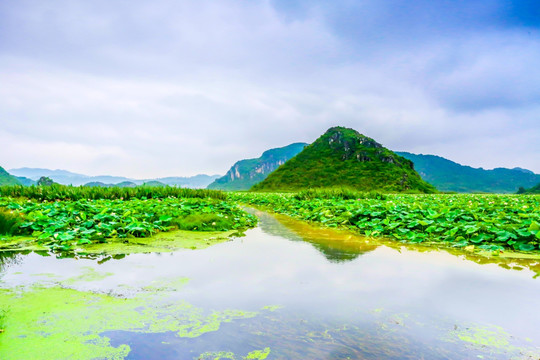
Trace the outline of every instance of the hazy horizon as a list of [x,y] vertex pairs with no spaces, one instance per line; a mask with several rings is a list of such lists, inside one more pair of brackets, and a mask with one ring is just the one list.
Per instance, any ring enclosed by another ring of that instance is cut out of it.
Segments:
[[[27,168],[30,169],[43,169],[53,171],[65,171],[81,175],[85,175],[91,177],[109,176],[114,177],[123,177],[136,180],[147,180],[163,178],[172,177],[193,177],[198,175],[217,176],[224,176],[226,172],[220,174],[218,173],[198,173],[191,175],[177,175],[173,174],[162,176],[134,177],[126,176],[122,174],[110,173],[99,173],[93,174],[81,172],[72,171],[69,169],[54,168],[32,167],[22,166],[20,167],[5,169],[9,172],[11,170],[18,170]],[[536,174],[539,174],[533,170],[517,166],[509,169],[513,169],[518,168],[532,171]],[[496,168],[502,168],[500,167],[489,168],[481,167],[472,167],[475,168],[480,168],[486,170],[492,170]],[[238,161],[244,160],[246,159],[239,159],[233,163],[231,163],[227,171]],[[430,155],[439,156],[434,154],[417,154],[420,155]],[[460,165],[465,166],[469,166],[471,165],[458,163]],[[394,152],[401,152],[403,151],[397,150]],[[446,159],[452,161],[452,159]],[[255,157],[258,158],[259,156]]]
[[58,169],[94,176],[106,174],[138,179],[205,174],[224,174],[237,160],[259,157],[263,151],[297,142],[312,142],[329,128],[338,125],[352,128],[393,150],[442,156],[459,164],[487,169],[521,167],[540,174],[540,10],[535,1],[474,0],[456,3],[441,0],[391,1],[321,1],[271,0],[175,1],[169,0],[124,2],[61,0],[51,3],[23,0],[0,3],[0,119],[0,140],[5,147],[0,158],[0,166],[9,169],[24,167]]
[[75,174],[80,175],[91,177],[106,177],[104,176],[110,177],[131,179],[136,180],[149,180],[165,178],[185,177],[188,178],[197,176],[202,175],[211,176],[209,177],[216,176],[222,176],[225,174],[205,174],[201,173],[193,175],[187,176],[178,175],[160,176],[159,177],[155,176],[148,177],[144,178],[135,178],[127,176],[120,174],[113,174],[105,173],[95,174],[81,173],[69,170],[70,169],[37,168],[23,167],[18,168],[6,169],[9,173],[11,170],[32,169],[41,169],[51,171],[64,171]]

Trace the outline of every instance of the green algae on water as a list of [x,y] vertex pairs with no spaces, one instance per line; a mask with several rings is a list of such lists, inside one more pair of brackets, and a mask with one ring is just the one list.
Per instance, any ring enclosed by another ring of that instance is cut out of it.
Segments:
[[112,255],[119,254],[149,253],[154,252],[171,252],[179,250],[197,250],[204,249],[217,244],[229,241],[236,231],[211,232],[202,232],[178,230],[177,231],[165,232],[160,233],[148,238],[136,238],[118,239],[120,238],[109,239],[107,243],[99,244],[91,244],[79,249],[79,252],[87,254],[97,254],[104,253]]
[[0,357],[14,360],[38,358],[43,360],[68,358],[76,360],[91,359],[123,359],[130,353],[130,347],[126,344],[112,346],[108,337],[101,335],[105,332],[119,330],[141,333],[158,333],[172,331],[179,337],[196,337],[205,333],[219,330],[221,324],[257,316],[257,312],[250,311],[230,310],[207,312],[184,301],[170,301],[160,292],[141,292],[130,298],[123,298],[59,287],[32,286],[24,288],[0,289],[0,308],[2,312],[2,327],[3,331],[0,335]]
[[[37,274],[32,274],[31,276],[47,278],[52,279],[57,279],[59,276],[57,274],[51,273],[39,273]],[[21,274],[24,274],[20,272],[16,274],[18,275]]]
[[[123,345],[116,347],[110,346],[109,339],[99,336],[100,328],[111,326],[112,319],[106,311],[97,310],[97,306],[104,306],[109,309],[120,305],[120,299],[114,299],[101,295],[79,292],[74,290],[55,287],[49,288],[42,288],[36,287],[29,291],[20,292],[8,290],[0,290],[0,307],[6,311],[4,326],[4,332],[0,338],[0,354],[2,358],[17,359],[26,359],[39,358],[44,360],[65,358],[80,359],[102,358],[107,359],[123,359],[130,351],[129,346]],[[129,312],[134,310],[124,308],[121,317],[127,317]]]
[[63,282],[69,285],[81,282],[85,282],[100,281],[114,274],[109,272],[103,273],[97,271],[91,267],[82,267],[83,272],[82,274],[68,279]]
[[503,328],[496,326],[471,326],[463,329],[459,328],[456,329],[451,332],[451,336],[467,343],[472,346],[483,347],[487,347],[500,350],[516,350],[510,343],[510,336]]
[[152,281],[151,284],[143,287],[142,288],[143,291],[155,292],[156,291],[176,291],[181,288],[189,282],[189,278],[185,277],[179,277],[175,279],[170,279],[164,280],[166,279],[156,280]]
[[219,360],[232,359],[232,360],[236,359],[235,354],[231,352],[219,351],[217,352],[206,352],[200,355],[195,359],[200,360]]
[[521,341],[508,333],[502,327],[494,325],[477,325],[471,324],[465,327],[455,327],[444,340],[452,342],[461,342],[470,348],[491,354],[507,354],[512,359],[525,359],[530,360],[540,358],[539,348],[531,348],[526,338]]
[[262,360],[267,358],[270,353],[270,348],[268,347],[262,350],[256,350],[249,353],[245,358],[246,359],[255,359]]
[[224,351],[210,352],[206,352],[195,358],[198,360],[226,360],[224,359],[233,360],[263,360],[267,358],[270,353],[270,348],[266,347],[265,349],[261,350],[255,350],[250,352],[245,356],[238,357],[232,352]]
[[[214,245],[228,241],[234,236],[240,235],[236,230],[226,231],[195,231],[177,230],[168,232],[160,232],[150,237],[142,238],[131,237],[123,238],[112,238],[103,243],[95,243],[76,246],[69,252],[84,255],[91,255],[104,254],[113,255],[160,252],[171,252],[181,250],[195,250],[204,249]],[[27,237],[11,237],[0,242],[0,251],[46,251],[49,249],[38,243],[36,239],[30,239]]]
[[0,251],[48,251],[48,248],[42,245],[38,244],[37,240],[26,236],[15,236],[11,237],[3,238],[0,241]]

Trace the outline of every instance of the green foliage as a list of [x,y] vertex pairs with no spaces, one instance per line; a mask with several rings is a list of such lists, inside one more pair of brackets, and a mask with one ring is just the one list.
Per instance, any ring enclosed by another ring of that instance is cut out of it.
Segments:
[[290,159],[303,150],[307,144],[303,143],[294,143],[287,146],[280,148],[271,149],[264,152],[261,157],[254,159],[248,159],[239,161],[233,165],[226,175],[216,180],[206,188],[210,189],[233,190],[247,190],[255,184],[263,180],[281,164]]
[[397,154],[410,160],[414,163],[414,167],[422,177],[426,181],[433,185],[440,191],[466,192],[503,193],[515,193],[520,186],[527,188],[532,186],[540,182],[540,175],[532,173],[531,171],[517,168],[513,169],[499,168],[488,170],[462,165],[441,157],[433,155],[420,155],[404,152],[398,152]]
[[212,199],[180,199],[170,198],[142,200],[138,199],[126,200],[88,200],[44,202],[32,201],[15,201],[9,198],[2,198],[0,202],[0,207],[13,212],[25,220],[17,226],[17,230],[38,239],[42,243],[54,249],[69,250],[73,243],[84,244],[95,242],[105,242],[108,238],[117,237],[148,237],[157,232],[171,230],[182,223],[177,219],[188,219],[190,225],[213,217],[229,219],[215,224],[211,223],[196,229],[193,227],[189,230],[227,230],[251,227],[256,224],[256,218],[230,202]]
[[436,189],[424,181],[413,169],[412,162],[383,147],[374,140],[360,134],[356,130],[340,127],[330,129],[312,144],[307,146],[304,150],[281,166],[264,180],[252,187],[252,191],[285,191],[342,186],[364,191],[375,190],[389,192],[413,192],[434,193]]
[[443,242],[454,247],[464,247],[470,245],[483,249],[493,251],[505,249],[524,251],[540,250],[540,196],[494,195],[409,195],[388,194],[385,200],[373,198],[344,199],[334,198],[304,198],[295,194],[263,193],[234,193],[229,195],[232,200],[252,205],[263,206],[277,212],[305,220],[317,222],[330,227],[348,227],[368,236],[385,236],[408,242]]
[[180,198],[210,198],[223,200],[226,199],[226,194],[217,190],[195,189],[182,188],[166,186],[154,187],[149,186],[133,187],[90,187],[82,186],[78,187],[55,184],[47,187],[35,186],[26,187],[20,186],[4,186],[0,187],[0,196],[11,197],[23,197],[43,201],[93,199],[121,199],[125,200],[138,199],[169,198],[169,197]]

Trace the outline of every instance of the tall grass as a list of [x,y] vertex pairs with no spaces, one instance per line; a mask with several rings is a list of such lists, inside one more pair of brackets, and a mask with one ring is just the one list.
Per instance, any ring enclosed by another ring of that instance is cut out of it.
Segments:
[[156,199],[173,197],[176,198],[212,198],[220,200],[226,200],[227,196],[224,192],[218,190],[196,189],[182,188],[166,186],[167,187],[159,187],[143,186],[131,188],[111,187],[88,187],[80,186],[78,187],[55,184],[51,186],[0,186],[0,197],[22,197],[30,199],[53,201],[57,200],[106,199],[122,199],[126,200],[135,199]]
[[[7,316],[7,310],[5,309],[0,309],[0,333],[4,331],[5,324],[5,320]],[[1,261],[0,263],[1,265]]]
[[385,200],[387,196],[382,193],[375,191],[364,192],[349,188],[345,187],[332,187],[328,188],[314,188],[303,190],[295,194],[294,198],[298,200],[327,199],[339,199],[343,200],[360,199],[374,199]]
[[0,208],[0,235],[16,235],[19,231],[20,225],[23,221],[23,218],[18,214],[6,209]]

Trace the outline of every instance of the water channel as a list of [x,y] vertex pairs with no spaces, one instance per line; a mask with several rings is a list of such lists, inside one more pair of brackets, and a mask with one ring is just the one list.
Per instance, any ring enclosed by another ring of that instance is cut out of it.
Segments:
[[2,253],[0,261],[0,359],[341,359],[540,359],[540,264],[534,260],[486,259],[467,254],[364,238],[348,232],[322,229],[284,217],[253,210],[260,219],[259,226],[245,232],[245,236],[201,250],[114,256],[69,257],[32,253]]

